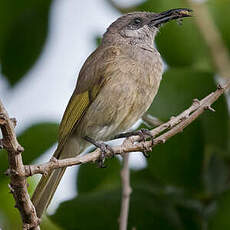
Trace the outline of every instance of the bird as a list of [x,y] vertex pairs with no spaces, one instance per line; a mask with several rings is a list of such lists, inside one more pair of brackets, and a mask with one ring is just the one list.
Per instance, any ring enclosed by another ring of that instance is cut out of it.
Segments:
[[[103,149],[109,147],[104,142],[109,140],[118,134],[129,130],[142,116],[148,109],[157,93],[162,78],[163,70],[163,64],[161,56],[154,45],[155,37],[161,26],[167,22],[191,16],[191,10],[186,8],[176,8],[159,13],[147,12],[133,12],[121,16],[109,26],[103,36],[101,43],[91,55],[86,60],[79,73],[76,86],[65,111],[59,128],[58,139],[58,145],[53,157],[57,159],[62,159],[75,156],[81,153],[91,144]],[[59,168],[42,176],[33,194],[32,199],[38,217],[40,218],[47,208],[65,171],[66,168]]]

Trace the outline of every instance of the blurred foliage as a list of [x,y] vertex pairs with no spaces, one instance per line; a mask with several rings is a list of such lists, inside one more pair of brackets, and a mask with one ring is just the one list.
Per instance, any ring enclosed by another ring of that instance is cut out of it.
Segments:
[[[230,133],[229,112],[226,99],[223,95],[214,105],[215,113],[208,111],[182,132],[165,143],[154,148],[145,168],[140,170],[131,170],[131,183],[133,191],[131,196],[128,229],[152,229],[171,230],[175,229],[188,230],[225,230],[230,229],[230,180],[230,156]],[[152,115],[164,120],[176,115],[191,105],[193,98],[200,99],[215,90],[217,81],[216,70],[211,61],[209,50],[193,19],[185,19],[182,27],[173,22],[161,28],[156,40],[156,45],[162,55],[167,66],[158,94],[149,110]],[[61,228],[70,230],[105,229],[118,229],[121,197],[120,178],[121,163],[117,158],[107,160],[107,168],[101,169],[94,164],[89,164],[80,166],[77,177],[76,185],[77,197],[62,203],[54,214],[44,219],[42,229],[56,230]],[[2,67],[2,72],[12,87],[18,82],[32,66],[41,52],[47,35],[48,17],[51,0],[25,1],[16,2],[11,0],[0,0],[0,20],[5,23],[0,23],[0,60]],[[57,132],[57,124],[48,122],[31,125],[18,136],[20,142],[25,149],[23,159],[26,164],[33,162],[55,143]],[[7,186],[8,180],[3,174],[7,167],[7,154],[1,150],[0,155],[0,195],[0,228],[9,230],[14,229],[20,229],[21,222],[18,211],[13,208],[14,202]],[[207,5],[229,50],[230,47],[230,35],[228,15],[230,11],[230,0],[208,0]],[[115,0],[107,0],[107,3],[122,13],[133,11],[153,11],[157,12],[176,7],[187,7],[185,0],[147,0],[127,8],[118,5]],[[29,178],[29,190],[31,193],[35,185],[33,180]],[[101,37],[97,36],[97,45]],[[142,129],[145,124],[141,124]]]
[[48,16],[51,0],[38,0],[34,1],[24,0],[19,1],[9,0],[0,0],[0,21],[3,23],[0,23],[0,61],[2,68],[2,73],[7,79],[11,86],[15,85],[27,72],[32,66],[35,62],[39,56],[41,52],[46,39],[48,27]]

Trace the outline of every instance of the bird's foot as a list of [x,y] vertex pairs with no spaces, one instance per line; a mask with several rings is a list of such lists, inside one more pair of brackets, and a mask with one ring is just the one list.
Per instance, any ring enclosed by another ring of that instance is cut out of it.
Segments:
[[144,129],[144,128],[136,131],[132,131],[119,134],[114,137],[114,139],[125,138],[130,137],[136,135],[137,135],[141,138],[140,141],[146,141],[149,137],[151,140],[153,144],[154,142],[154,137],[148,129]]
[[[140,130],[128,132],[119,134],[114,137],[115,139],[122,138],[126,138],[134,135],[138,135],[140,137],[140,141],[138,142],[145,141],[149,138],[151,139],[153,145],[154,141],[154,137],[148,129],[140,129]],[[149,157],[151,156],[147,153],[151,150],[146,148],[143,151],[143,155],[148,158]]]
[[115,154],[111,146],[107,144],[102,142],[98,142],[91,138],[87,136],[86,136],[82,139],[84,139],[95,146],[96,147],[100,149],[101,151],[101,153],[97,161],[100,168],[104,168],[106,167],[104,163],[105,163],[106,156],[107,157],[114,157]]

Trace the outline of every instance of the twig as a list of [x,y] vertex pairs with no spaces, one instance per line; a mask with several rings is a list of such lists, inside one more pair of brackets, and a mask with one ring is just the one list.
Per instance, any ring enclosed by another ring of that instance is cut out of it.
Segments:
[[187,0],[187,1],[190,6],[194,11],[196,15],[194,18],[198,27],[210,50],[213,61],[217,69],[217,70],[221,77],[229,78],[230,76],[230,57],[227,49],[224,43],[219,31],[208,10],[204,3],[198,2],[200,3],[193,1],[195,0]]
[[[135,136],[129,137],[130,143],[125,145],[120,145],[112,147],[114,153],[122,155],[129,152],[136,152],[148,150],[150,151],[152,147],[158,144],[164,143],[171,137],[182,131],[186,127],[192,122],[201,114],[206,110],[212,110],[211,106],[224,92],[230,88],[230,80],[224,86],[218,86],[216,91],[211,93],[207,96],[201,100],[195,99],[193,100],[193,104],[186,110],[177,116],[172,118],[167,122],[159,126],[151,131],[152,135],[156,137],[154,143],[151,141],[140,141],[140,136]],[[60,160],[53,158],[48,162],[42,164],[32,165],[25,165],[25,172],[24,176],[31,176],[35,174],[45,174],[54,169],[87,163],[97,161],[101,153],[99,149],[98,149],[90,153],[82,156],[77,156],[72,158],[68,158]],[[161,134],[163,131],[167,131],[165,133]]]
[[[119,229],[122,230],[126,230],[127,228],[128,223],[128,219],[129,207],[130,197],[132,190],[130,186],[130,175],[128,161],[129,163],[129,154],[125,154],[123,157],[123,167],[121,171],[121,175],[122,191],[122,198],[120,215],[119,222]],[[123,144],[127,143],[125,142],[125,140]],[[128,140],[130,139],[125,139]]]
[[18,142],[14,131],[14,127],[16,124],[15,119],[10,119],[7,112],[4,107],[0,100],[0,127],[2,132],[3,138],[1,142],[2,147],[7,150],[8,154],[9,168],[7,172],[10,177],[10,185],[9,183],[10,192],[12,193],[16,203],[15,207],[18,208],[22,218],[23,224],[23,229],[25,230],[29,229],[32,230],[36,229],[36,230],[40,229],[38,226],[40,221],[36,215],[35,209],[30,199],[27,189],[27,182],[25,177],[25,173],[24,166],[22,160],[21,154],[24,150]]

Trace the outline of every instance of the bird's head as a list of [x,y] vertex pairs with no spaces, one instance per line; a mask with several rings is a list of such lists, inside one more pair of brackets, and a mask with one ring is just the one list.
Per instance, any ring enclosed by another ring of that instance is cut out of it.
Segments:
[[134,42],[132,43],[147,42],[153,44],[155,36],[158,31],[160,26],[172,20],[178,19],[191,16],[191,10],[184,8],[177,9],[173,9],[159,13],[145,12],[137,12],[129,13],[124,15],[119,18],[109,26],[106,32],[103,37],[103,42],[115,43],[125,41]]

